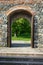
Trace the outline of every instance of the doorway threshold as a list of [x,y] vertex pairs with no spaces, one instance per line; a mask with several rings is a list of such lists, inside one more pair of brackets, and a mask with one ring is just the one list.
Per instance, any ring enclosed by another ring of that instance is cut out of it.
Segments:
[[37,48],[25,47],[20,48],[22,47],[10,47],[12,48],[6,47],[0,47],[0,56],[27,56],[25,57],[29,56],[32,57],[30,56],[35,57],[43,57],[43,48]]

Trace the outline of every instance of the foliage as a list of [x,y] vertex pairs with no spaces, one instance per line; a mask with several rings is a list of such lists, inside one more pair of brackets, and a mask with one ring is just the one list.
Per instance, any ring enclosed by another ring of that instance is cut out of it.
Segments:
[[14,21],[13,19],[12,27],[11,28],[12,32],[12,36],[14,36],[16,33],[17,38],[18,36],[29,37],[31,36],[31,27],[30,23],[27,19],[23,18],[19,18]]

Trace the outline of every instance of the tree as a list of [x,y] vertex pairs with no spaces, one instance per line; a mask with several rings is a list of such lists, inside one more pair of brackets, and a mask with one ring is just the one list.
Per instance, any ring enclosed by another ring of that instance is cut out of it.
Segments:
[[17,36],[29,36],[30,35],[31,37],[31,25],[29,21],[27,19],[23,18],[19,18],[14,21],[13,19],[12,28],[11,26],[12,30],[12,35],[13,37],[15,33],[16,35]]

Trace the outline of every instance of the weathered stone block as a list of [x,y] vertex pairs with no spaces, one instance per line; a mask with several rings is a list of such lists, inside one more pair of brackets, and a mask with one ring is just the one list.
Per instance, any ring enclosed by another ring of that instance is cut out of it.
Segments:
[[6,39],[7,35],[7,32],[3,32],[2,36],[3,34],[3,38],[4,36]]
[[7,23],[6,25],[2,25],[2,29],[3,31],[7,32]]
[[2,24],[0,24],[0,30],[2,28]]
[[0,43],[0,47],[6,47],[8,45],[6,43],[1,41]]
[[0,24],[2,24],[3,20],[1,18],[0,20]]
[[0,38],[0,41],[2,41],[2,38]]

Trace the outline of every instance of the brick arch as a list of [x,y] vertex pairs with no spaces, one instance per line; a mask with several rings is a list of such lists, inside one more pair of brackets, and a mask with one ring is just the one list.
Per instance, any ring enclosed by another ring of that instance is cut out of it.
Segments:
[[30,15],[31,17],[31,44],[33,49],[34,45],[34,25],[33,27],[34,24],[33,17],[35,14],[34,10],[33,12],[32,9],[30,7],[24,6],[17,6],[10,8],[7,12],[6,10],[6,14],[8,18],[8,22],[7,31],[7,46],[10,47],[11,45],[11,15],[12,17],[16,15],[12,15],[19,12],[23,12],[23,10],[25,14],[26,12],[26,15]]
[[11,14],[11,13],[21,9],[21,10],[25,10],[26,11],[32,15],[34,16],[36,12],[32,10],[34,9],[30,8],[32,7],[26,6],[19,5],[17,6],[12,7],[4,13],[8,16]]

